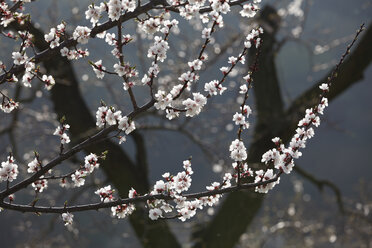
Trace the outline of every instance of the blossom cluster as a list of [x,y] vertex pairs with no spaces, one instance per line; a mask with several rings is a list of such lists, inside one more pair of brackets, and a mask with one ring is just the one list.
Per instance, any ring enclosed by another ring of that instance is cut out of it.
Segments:
[[6,113],[10,113],[11,112],[19,106],[19,103],[7,97],[3,96],[2,104],[0,106],[0,110],[1,110]]
[[[271,149],[263,154],[261,161],[266,164],[273,163],[274,167],[281,172],[288,174],[292,171],[294,164],[294,160],[302,156],[302,154],[299,150],[306,147],[307,141],[313,137],[315,133],[312,125],[316,127],[320,126],[320,120],[319,115],[323,114],[325,109],[328,105],[328,100],[326,97],[322,97],[318,105],[313,108],[306,109],[305,117],[299,121],[297,130],[290,142],[288,147],[285,147],[281,142],[280,138],[276,137],[271,140],[276,144],[276,148]],[[272,171],[268,170],[265,172],[257,172],[256,181],[263,181],[271,179],[275,177]],[[279,182],[277,179],[276,183],[272,183],[256,187],[256,191],[265,193]],[[328,83],[324,83],[318,87],[325,93],[330,89]]]
[[[0,22],[0,27],[7,27],[11,22],[16,21],[22,23],[24,19],[26,16],[19,12],[13,11],[11,11],[10,6],[5,1],[1,1],[0,4],[0,17],[1,15]],[[31,2],[31,0],[20,0],[17,2],[27,3]]]
[[[84,185],[85,183],[85,177],[90,174],[93,173],[94,169],[99,169],[98,156],[92,153],[84,157],[84,166],[77,170],[72,174],[71,173],[71,178],[74,187],[79,187]],[[66,182],[67,181],[62,182],[65,184]]]
[[66,132],[67,131],[69,130],[70,126],[71,125],[65,124],[60,125],[62,126],[58,126],[53,134],[54,135],[59,136],[61,141],[61,144],[68,144],[70,141],[70,139]]
[[66,24],[63,22],[56,27],[58,28],[51,28],[49,33],[44,35],[44,37],[45,41],[49,43],[50,48],[52,48],[52,49],[59,46],[60,44],[61,36],[62,38],[65,34],[65,32]]
[[[133,213],[135,209],[136,209],[134,204],[122,204],[115,206],[111,207],[111,212],[113,217],[122,218],[124,218],[129,215]],[[113,196],[114,190],[111,190],[111,186],[109,185],[102,188],[98,189],[95,193],[100,196],[101,201],[104,202],[110,202],[115,200],[115,197]],[[129,198],[133,198],[137,196],[137,194],[136,190],[132,188],[133,189],[129,190],[128,196]]]
[[[130,134],[130,133],[136,129],[134,121],[130,120],[127,116],[123,116],[121,115],[121,111],[117,111],[112,107],[103,106],[99,107],[96,113],[96,125],[99,127],[104,127],[107,125],[118,125],[118,129],[125,132],[126,135]],[[125,136],[124,136],[120,138],[120,143],[124,142],[126,140]]]
[[[164,180],[158,180],[153,187],[153,189],[150,193],[150,195],[157,195],[161,194],[169,197],[173,200],[167,201],[162,199],[148,200],[147,204],[149,208],[149,218],[153,220],[166,217],[164,216],[176,210],[177,216],[180,220],[184,221],[192,217],[196,214],[197,209],[203,209],[204,205],[212,206],[216,204],[221,196],[218,194],[205,197],[201,197],[197,199],[189,200],[181,194],[188,190],[191,185],[191,176],[193,173],[190,160],[186,160],[182,162],[184,170],[178,173],[174,176],[167,172],[162,175]],[[216,182],[211,186],[207,186],[207,190],[214,190],[220,188],[220,184]]]
[[8,156],[6,161],[1,163],[0,174],[0,182],[2,181],[6,181],[11,182],[17,178],[19,172],[18,169],[18,165],[14,163],[16,162],[11,154],[10,156]]
[[135,10],[136,6],[136,1],[132,0],[109,0],[107,4],[108,11],[108,15],[111,20],[114,21],[119,19],[123,12],[132,12]]

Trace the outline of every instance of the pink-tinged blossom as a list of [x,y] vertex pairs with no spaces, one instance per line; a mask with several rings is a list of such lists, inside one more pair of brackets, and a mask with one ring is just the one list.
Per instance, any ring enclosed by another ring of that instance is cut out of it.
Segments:
[[179,8],[180,16],[184,17],[187,20],[191,20],[199,11],[199,6],[195,5],[187,4],[183,7],[181,7]]
[[255,16],[257,11],[259,10],[258,6],[254,4],[249,3],[244,5],[243,6],[243,10],[240,11],[240,13],[242,17],[246,17],[251,18]]
[[247,158],[247,154],[245,146],[243,142],[237,139],[236,138],[231,144],[229,149],[231,153],[230,156],[234,161],[242,161],[246,159]]
[[167,191],[167,186],[166,182],[165,184],[163,180],[159,180],[155,183],[154,188],[154,189],[152,193],[153,194],[160,194]]
[[106,116],[108,109],[108,107],[104,106],[100,106],[102,107],[99,107],[96,113],[96,123],[97,127],[104,127],[104,126],[106,123]]
[[245,94],[248,90],[248,88],[246,84],[240,86],[240,89],[239,93],[241,94]]
[[220,12],[224,14],[227,14],[230,10],[230,8],[229,1],[225,0],[210,0],[212,9],[216,12]]
[[229,70],[229,67],[221,67],[220,70],[225,76],[228,72]]
[[193,174],[193,171],[191,166],[191,162],[190,160],[186,160],[184,161],[183,162],[183,167],[186,173],[186,174],[191,175]]
[[48,90],[51,90],[54,85],[55,85],[55,81],[53,77],[51,75],[47,76],[48,75],[44,75],[42,76],[42,80],[45,84],[45,88]]
[[29,163],[28,164],[28,168],[27,172],[30,173],[35,173],[41,169],[41,165],[37,158],[36,158]]
[[162,217],[162,213],[161,209],[157,208],[152,208],[154,209],[150,209],[149,212],[149,218],[152,220],[156,220],[160,218],[158,217]]
[[197,59],[191,62],[188,62],[188,66],[189,66],[191,70],[200,70],[203,63],[201,60]]
[[12,55],[13,61],[14,59],[13,63],[16,65],[20,65],[26,63],[26,61],[28,58],[26,54],[25,53],[23,54],[19,52],[13,52]]
[[17,178],[19,172],[18,169],[18,165],[14,163],[15,161],[13,157],[14,156],[8,156],[6,161],[1,163],[0,174],[0,182],[3,181],[7,181],[11,182]]
[[165,91],[159,90],[155,95],[156,104],[155,102],[154,106],[157,110],[158,109],[164,110],[166,107],[170,106],[170,105],[172,101],[172,96],[171,94],[167,94]]
[[111,211],[114,218],[115,216],[120,219],[120,218],[124,218],[129,215],[133,213],[135,209],[135,205],[133,204],[124,204],[116,206],[115,206],[111,208]]
[[66,212],[67,213],[62,213],[62,215],[61,216],[65,226],[70,225],[72,225],[73,221],[73,216],[74,218],[73,214]]
[[54,135],[59,136],[61,141],[61,144],[66,144],[70,142],[70,138],[69,137],[66,133],[66,131],[71,127],[67,124],[63,124],[62,126],[58,126],[53,134]]
[[96,66],[92,66],[97,78],[102,79],[104,76],[105,75],[104,70],[106,70],[106,67],[102,66],[102,60],[99,60],[93,64]]
[[10,113],[11,112],[19,106],[19,103],[14,101],[13,100],[8,98],[6,99],[3,98],[2,104],[0,106],[0,110],[1,110],[6,113]]
[[75,172],[75,173],[71,175],[71,178],[74,184],[72,185],[75,187],[79,187],[84,185],[85,183],[85,178],[87,175],[87,171],[85,170],[78,170],[76,171]]
[[110,125],[116,125],[118,120],[121,118],[121,111],[115,111],[114,109],[110,108],[107,112],[105,118],[107,124]]
[[172,182],[171,188],[177,192],[178,193],[180,193],[184,191],[187,191],[191,185],[191,181],[192,181],[191,177],[184,171],[183,172],[179,172],[173,179],[173,184]]
[[73,37],[75,41],[76,39],[78,43],[84,44],[88,43],[89,37],[90,39],[90,34],[91,30],[87,27],[83,26],[77,26],[73,33]]
[[246,123],[245,116],[244,117],[241,113],[237,113],[237,112],[233,115],[233,119],[232,119],[235,123],[235,125],[244,125]]
[[85,11],[85,16],[87,20],[91,20],[90,21],[94,27],[98,21],[101,15],[101,8],[92,4],[88,6],[88,10]]
[[122,0],[122,5],[124,10],[129,12],[133,12],[135,10],[136,6],[136,1],[134,0]]
[[114,64],[114,70],[120,77],[124,77],[123,76],[128,78],[133,77],[138,75],[138,72],[132,67],[127,63],[123,65],[118,64]]
[[206,186],[206,189],[210,191],[216,190],[220,188],[220,183],[218,182],[214,182],[210,185],[212,186]]
[[209,28],[204,28],[202,31],[202,38],[207,39],[208,37],[208,40],[211,36],[211,29]]
[[166,118],[170,120],[171,120],[175,118],[179,117],[179,112],[177,111],[172,110],[174,109],[166,109]]
[[217,95],[219,92],[220,96],[227,88],[220,85],[218,80],[214,80],[210,82],[205,84],[204,89],[209,94],[212,96],[213,95]]
[[[268,169],[265,173],[263,170],[256,171],[255,183],[268,181],[269,180],[273,179],[275,176],[272,169]],[[266,193],[273,188],[277,184],[279,184],[280,179],[279,177],[276,181],[258,186],[256,187],[255,191],[261,193]]]
[[148,34],[153,34],[161,29],[160,28],[161,23],[159,19],[160,18],[156,18],[150,17],[150,18],[144,21],[140,26],[142,30],[143,31]]
[[129,198],[133,198],[137,196],[138,195],[135,189],[131,188],[129,191],[128,196]]
[[117,44],[116,35],[115,33],[106,33],[105,40],[106,43],[112,46]]
[[157,57],[157,59],[161,62],[162,62],[167,58],[166,53],[169,48],[168,42],[164,40],[160,37],[159,36],[155,36],[153,45],[149,48],[148,52],[147,57],[151,58],[155,58],[156,55]]
[[108,185],[95,191],[95,194],[99,195],[102,202],[110,202],[114,200],[114,195],[113,197],[114,190],[112,190],[110,185]]
[[94,169],[98,169],[99,168],[98,157],[98,156],[92,153],[88,154],[90,155],[85,156],[84,161],[84,168],[88,171],[86,172],[92,173]]
[[25,87],[31,87],[31,82],[32,80],[35,76],[31,73],[27,71],[26,71],[22,78],[22,82]]
[[30,185],[34,188],[34,189],[36,192],[40,193],[44,191],[48,186],[48,180],[44,179],[40,178],[42,179],[37,180]]
[[136,129],[134,121],[131,121],[127,118],[129,117],[123,116],[125,117],[120,118],[118,125],[118,128],[125,132],[127,135]]

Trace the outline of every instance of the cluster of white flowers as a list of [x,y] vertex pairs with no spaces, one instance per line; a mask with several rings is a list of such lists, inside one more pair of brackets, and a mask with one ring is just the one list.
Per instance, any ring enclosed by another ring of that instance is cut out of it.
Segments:
[[192,117],[199,114],[207,102],[207,98],[201,94],[199,93],[193,93],[193,99],[189,98],[183,101],[182,104],[185,105],[186,111],[186,116]]
[[6,27],[13,21],[14,21],[13,13],[9,10],[9,6],[3,1],[4,2],[0,2],[0,9],[2,14],[0,20],[0,25]]
[[88,43],[90,36],[91,29],[87,28],[89,27],[81,26],[77,26],[73,33],[73,37],[75,41],[76,39],[78,43],[84,44]]
[[93,4],[92,4],[88,6],[88,10],[85,11],[85,16],[88,21],[89,19],[93,26],[95,26],[99,20],[101,16],[101,13],[106,10],[106,7],[104,3],[101,3],[100,6],[96,6]]
[[[12,22],[16,20],[24,22],[23,21],[23,19],[28,17],[25,15],[23,15],[23,13],[12,11],[11,10],[7,3],[4,2],[6,1],[1,1],[0,4],[0,14],[1,12],[0,25],[2,27],[6,27]],[[20,0],[17,2],[27,3],[31,2],[31,0]]]
[[52,49],[59,46],[60,44],[60,40],[61,36],[64,36],[65,32],[66,24],[63,22],[56,27],[58,28],[51,28],[49,33],[44,35],[44,38],[47,43],[49,43],[50,48],[52,48]]
[[45,84],[45,88],[48,90],[51,90],[52,88],[55,84],[55,82],[54,78],[50,75],[46,76],[48,75],[43,75],[41,79]]
[[34,190],[39,193],[40,193],[44,191],[48,186],[48,180],[41,178],[38,180],[37,180],[30,185],[34,188]]
[[263,34],[263,30],[260,26],[260,28],[254,29],[247,35],[246,40],[244,43],[244,46],[247,48],[251,48],[253,44],[257,49],[260,46],[261,42],[261,38],[258,36],[261,34]]
[[0,174],[0,182],[3,181],[7,181],[11,182],[17,178],[19,172],[18,169],[18,165],[14,163],[15,161],[13,157],[14,156],[8,156],[6,161],[1,163]]
[[227,88],[222,86],[219,82],[218,80],[213,80],[210,82],[205,84],[204,89],[209,95],[214,96],[212,95],[217,95],[219,92],[220,96]]
[[135,10],[136,6],[136,1],[132,0],[111,0],[107,3],[108,11],[108,15],[109,17],[112,21],[119,20],[120,17],[123,12],[124,11],[128,12],[132,12]]
[[231,151],[230,157],[235,161],[243,161],[247,159],[247,153],[246,148],[243,142],[244,141],[238,140],[240,139],[235,139],[231,144],[229,148],[230,153]]
[[133,204],[124,204],[116,206],[115,206],[111,208],[111,211],[114,218],[115,216],[120,219],[120,218],[124,218],[129,215],[133,213],[135,209],[135,205]]
[[241,113],[236,112],[233,116],[233,119],[232,119],[235,123],[235,125],[239,125],[240,126],[244,129],[248,129],[249,127],[249,123],[247,120],[252,111],[251,112],[251,108],[247,105],[244,105]]
[[85,178],[88,174],[88,172],[86,170],[82,169],[80,170],[76,170],[71,176],[71,177],[73,184],[74,187],[79,187],[84,185],[85,183]]
[[148,52],[147,57],[151,58],[155,58],[155,55],[159,61],[162,62],[166,59],[167,55],[166,56],[167,51],[169,48],[168,42],[159,36],[155,36],[153,45],[149,48]]
[[14,109],[18,108],[19,104],[19,103],[12,100],[13,99],[5,98],[3,95],[3,99],[2,102],[0,106],[0,110],[1,110],[5,113],[9,113],[13,111]]
[[[298,126],[295,134],[292,138],[290,142],[288,147],[286,147],[281,143],[280,138],[276,137],[272,139],[277,147],[265,152],[262,156],[261,162],[267,163],[272,162],[275,168],[282,172],[288,174],[292,171],[294,164],[294,160],[302,156],[302,154],[298,149],[306,147],[306,142],[314,136],[315,132],[311,125],[317,127],[320,125],[320,121],[319,114],[323,114],[324,110],[328,105],[328,98],[323,97],[318,105],[314,108],[307,109],[306,112],[305,117],[299,121]],[[275,184],[271,183],[265,186],[260,186],[256,188],[256,191],[264,193],[267,193],[267,191],[275,186],[280,181],[278,180]],[[262,178],[259,180],[256,178],[257,182],[262,180],[263,181],[268,180],[274,177],[273,173],[268,170],[264,176],[263,171],[259,176]],[[324,92],[327,92],[329,89],[329,85],[326,82],[318,87]]]
[[[204,206],[211,206],[216,205],[221,196],[220,194],[211,195],[211,196],[202,197],[188,201],[186,197],[182,196],[182,192],[187,191],[191,184],[191,174],[193,174],[190,160],[185,160],[183,163],[184,171],[180,172],[175,176],[170,175],[170,173],[163,174],[164,181],[160,180],[156,182],[150,195],[154,195],[163,194],[171,197],[175,205],[175,206],[166,201],[161,199],[149,200],[147,202],[149,209],[149,219],[156,220],[165,216],[163,214],[169,213],[176,209],[178,218],[182,221],[184,221],[194,216],[197,209],[203,209]],[[207,186],[207,190],[214,190],[228,186],[232,177],[231,174],[227,173],[224,178],[226,183],[222,186],[216,182],[212,183],[212,186]]]
[[164,110],[166,107],[171,105],[172,100],[172,96],[169,92],[168,95],[165,91],[159,90],[155,95],[156,104],[155,102],[154,106],[157,110],[158,109]]
[[[117,206],[111,207],[111,210],[113,217],[122,218],[124,218],[129,215],[133,213],[135,209],[136,209],[134,204],[122,204]],[[133,198],[137,196],[137,193],[133,188],[129,191],[128,196],[129,198]]]
[[250,18],[254,17],[259,9],[259,5],[258,7],[256,4],[261,2],[261,0],[254,0],[253,3],[248,3],[243,5],[243,10],[240,11],[240,13],[242,17],[246,17]]
[[[84,157],[84,166],[77,170],[71,175],[71,179],[73,183],[73,187],[79,187],[84,185],[85,183],[85,177],[89,174],[93,173],[94,169],[99,169],[98,156],[92,153]],[[61,187],[66,187],[67,182],[64,179],[61,183]]]
[[25,73],[22,78],[22,80],[23,86],[28,87],[32,87],[31,84],[32,80],[38,75],[35,72],[35,64],[33,62],[29,61],[28,60],[25,64]]
[[54,135],[59,136],[61,141],[61,144],[68,144],[70,141],[70,139],[66,132],[68,129],[69,131],[70,125],[66,124],[62,124],[61,126],[58,126],[53,134]]
[[[118,128],[123,131],[124,131],[127,136],[130,133],[135,130],[135,123],[128,118],[127,116],[123,116],[121,115],[121,111],[117,111],[116,112],[114,108],[109,108],[106,106],[103,106],[99,107],[96,113],[96,120],[97,118],[96,125],[99,127],[103,127],[107,124],[110,125],[114,125],[118,124]],[[120,143],[125,141],[125,137],[124,136],[120,139]]]
[[133,77],[138,75],[138,71],[136,70],[127,63],[123,64],[125,65],[115,64],[114,65],[114,70],[120,77],[124,77],[128,78]]
[[[268,169],[266,172],[263,170],[256,171],[255,183],[262,182],[264,182],[276,178],[272,169]],[[262,193],[266,193],[273,188],[274,188],[275,185],[279,184],[280,180],[280,177],[275,180],[275,181],[258,186],[255,189],[256,192]]]
[[83,50],[79,48],[73,49],[71,49],[71,50],[66,47],[65,47],[60,50],[61,56],[66,57],[67,57],[68,60],[77,60],[77,59],[89,56],[89,51],[87,49]]
[[30,162],[28,164],[28,168],[27,172],[30,173],[34,173],[40,170],[41,168],[41,162],[36,158],[35,158]]
[[[26,49],[34,44],[32,43],[33,35],[25,31],[18,31],[18,37],[14,36],[14,40],[19,37],[22,41],[19,51],[13,52],[12,53],[13,64],[17,66],[24,66],[25,72],[22,79],[23,86],[27,87],[31,87],[31,81],[36,77],[44,83],[47,90],[51,89],[55,83],[54,78],[50,75],[41,75],[39,68],[35,69],[35,64],[32,59],[27,56]],[[64,30],[64,23],[58,25],[57,29],[52,28],[49,34],[45,35],[45,39],[49,42],[52,48],[59,45],[59,37]],[[3,101],[2,106],[2,110],[8,113],[12,111],[16,106],[12,100],[8,99],[8,101]],[[13,73],[11,78],[7,79],[7,81],[17,83],[18,79]],[[0,68],[5,69],[5,65],[0,61]]]
[[114,190],[111,189],[111,185],[108,185],[95,191],[95,194],[99,195],[102,202],[109,202],[114,200],[114,195],[113,197]]

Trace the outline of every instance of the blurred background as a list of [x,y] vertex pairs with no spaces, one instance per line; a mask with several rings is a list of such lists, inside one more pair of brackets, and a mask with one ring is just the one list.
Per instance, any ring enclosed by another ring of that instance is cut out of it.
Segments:
[[[282,176],[280,184],[266,195],[258,195],[251,191],[237,192],[225,196],[217,207],[198,211],[196,217],[188,221],[171,220],[154,222],[148,219],[146,210],[141,206],[131,218],[117,220],[111,217],[109,210],[76,213],[73,227],[65,228],[59,215],[46,215],[24,214],[5,210],[0,213],[0,239],[3,247],[245,247],[372,247],[372,181],[372,164],[369,156],[372,150],[372,98],[372,68],[370,64],[372,56],[372,32],[371,27],[372,1],[368,0],[321,0],[264,1],[258,16],[249,21],[238,14],[240,7],[232,7],[233,11],[225,17],[225,27],[216,31],[212,44],[207,50],[210,59],[194,89],[202,91],[204,83],[220,77],[219,67],[227,65],[227,57],[239,54],[245,36],[257,23],[265,29],[263,48],[249,104],[253,110],[250,129],[244,134],[245,144],[249,146],[248,164],[253,168],[260,168],[261,155],[273,146],[270,138],[278,136],[287,142],[293,134],[298,121],[304,114],[304,110],[313,104],[319,93],[316,86],[324,82],[361,25],[365,22],[366,28],[343,65],[330,93],[330,103],[312,140],[308,144],[292,173]],[[131,186],[143,194],[165,172],[176,173],[182,169],[182,161],[192,156],[193,171],[191,192],[201,191],[213,181],[218,181],[225,172],[231,171],[228,146],[235,139],[237,130],[231,121],[240,101],[237,90],[254,56],[254,50],[247,56],[247,63],[236,68],[226,82],[227,92],[223,95],[210,100],[202,115],[191,119],[183,118],[173,121],[166,120],[163,113],[152,110],[136,119],[138,130],[120,147],[115,139],[89,148],[55,168],[54,173],[59,174],[78,167],[87,153],[109,150],[108,159],[101,165],[101,169],[88,178],[85,187],[65,190],[58,186],[58,182],[50,183],[48,189],[40,195],[39,204],[61,206],[67,199],[70,205],[98,201],[93,191],[110,183],[121,196],[126,196]],[[34,150],[38,151],[46,163],[59,153],[59,140],[52,135],[60,117],[64,115],[71,126],[71,146],[95,132],[95,113],[101,99],[126,113],[131,111],[130,99],[123,90],[121,81],[107,74],[103,80],[98,80],[86,59],[70,62],[55,56],[41,66],[44,70],[55,77],[57,84],[50,93],[35,81],[32,89],[6,85],[1,87],[22,104],[18,111],[7,115],[0,113],[0,155],[3,162],[10,150],[14,153],[21,172],[20,179],[26,175],[27,165],[33,158]],[[195,59],[202,43],[201,36],[202,24],[196,21],[189,23],[170,13],[180,21],[179,33],[170,37],[169,59],[162,64],[158,87],[166,90],[177,83],[177,78],[187,67],[187,62]],[[89,25],[84,13],[91,1],[75,1],[39,0],[27,5],[25,12],[31,13],[35,37],[41,37],[63,20],[67,22],[70,34],[77,25]],[[125,60],[136,66],[141,77],[152,62],[146,57],[151,38],[140,33],[134,20],[124,24],[123,33],[135,35],[135,41],[124,48]],[[100,39],[89,40],[90,61],[102,60],[108,69],[117,61],[111,54],[111,48]],[[1,37],[0,58],[5,64],[11,61],[11,52],[18,47]],[[30,187],[16,195],[16,202],[31,202],[35,194]],[[137,86],[134,91],[141,105],[149,99],[147,88]],[[42,50],[46,45],[39,41],[38,49]]]

